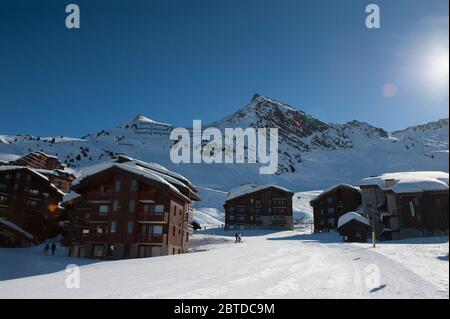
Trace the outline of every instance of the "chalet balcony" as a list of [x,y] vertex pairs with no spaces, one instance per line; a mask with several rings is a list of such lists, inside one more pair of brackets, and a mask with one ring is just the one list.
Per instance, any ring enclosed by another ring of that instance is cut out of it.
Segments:
[[169,213],[166,212],[162,213],[149,213],[139,212],[137,213],[136,214],[136,221],[141,222],[156,222],[167,223],[169,219]]
[[137,234],[136,236],[136,240],[134,240],[138,243],[143,243],[160,244],[167,243],[167,234],[156,235],[154,234]]

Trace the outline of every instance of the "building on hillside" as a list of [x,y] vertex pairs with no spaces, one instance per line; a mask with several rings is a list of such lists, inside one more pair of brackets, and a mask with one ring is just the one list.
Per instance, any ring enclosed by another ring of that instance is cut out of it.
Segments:
[[20,247],[29,246],[34,243],[34,236],[21,228],[15,224],[5,218],[0,217],[0,247]]
[[315,198],[310,201],[310,205],[313,207],[314,223],[314,232],[327,232],[337,228],[339,218],[346,213],[357,211],[361,204],[361,193],[359,188],[346,184],[341,184],[330,187]]
[[349,212],[341,216],[338,221],[338,225],[337,230],[342,237],[344,241],[353,242],[366,242],[370,232],[371,228],[369,220],[357,213],[353,212]]
[[259,186],[252,184],[247,184],[234,189],[228,194],[228,198],[224,205],[225,213],[225,230],[261,229],[291,230],[294,228],[293,219],[292,198],[294,193],[285,188],[274,185],[267,185]]
[[360,183],[362,194],[362,212],[374,223],[377,237],[381,239],[397,239],[421,236],[441,235],[448,234],[449,224],[449,174],[442,172],[401,172],[397,173],[390,173],[364,179]]
[[63,170],[64,168],[63,164],[59,160],[57,156],[50,155],[43,152],[32,152],[14,161],[10,161],[8,165],[21,166],[25,166],[33,168],[44,169],[54,169]]
[[86,174],[73,182],[73,190],[79,194],[64,201],[62,205],[65,209],[70,221],[66,226],[64,244],[67,248],[67,255],[77,257],[117,259],[179,254],[187,251],[187,245],[192,229],[190,224],[192,217],[191,202],[199,200],[197,190],[187,179],[156,164],[148,163],[120,155],[118,158],[105,164],[99,164],[85,170]]
[[46,239],[56,236],[60,231],[58,221],[58,204],[63,199],[64,193],[59,189],[45,176],[34,169],[18,166],[0,166],[0,217],[4,218],[34,236],[35,242],[40,242]]
[[58,157],[54,156],[41,152],[33,152],[17,159],[6,162],[0,162],[0,166],[16,166],[27,167],[31,168],[45,176],[49,179],[51,183],[61,190],[66,193],[70,192],[70,184],[75,178],[74,174],[70,171],[59,161]]

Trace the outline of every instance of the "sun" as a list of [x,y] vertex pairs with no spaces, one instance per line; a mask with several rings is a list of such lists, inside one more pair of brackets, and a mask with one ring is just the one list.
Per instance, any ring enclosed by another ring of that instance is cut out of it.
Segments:
[[428,70],[430,78],[434,81],[448,81],[449,77],[449,55],[448,50],[445,52],[436,52],[430,55],[428,59]]

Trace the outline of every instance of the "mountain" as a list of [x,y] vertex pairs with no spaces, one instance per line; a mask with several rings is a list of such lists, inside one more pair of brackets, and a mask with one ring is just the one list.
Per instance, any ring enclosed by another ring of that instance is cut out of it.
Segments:
[[210,193],[211,189],[225,192],[237,185],[248,182],[265,183],[275,183],[299,191],[322,189],[337,183],[346,183],[355,184],[364,177],[394,171],[427,170],[439,170],[448,172],[448,119],[408,128],[402,131],[390,132],[356,120],[341,124],[325,123],[289,105],[262,95],[256,94],[247,105],[238,111],[222,119],[205,126],[213,126],[222,129],[226,127],[275,127],[279,129],[279,169],[276,175],[259,175],[258,164],[182,164],[174,165],[169,158],[169,151],[174,142],[169,139],[172,125],[155,121],[143,115],[139,115],[114,129],[105,129],[93,134],[88,134],[81,138],[60,137],[37,137],[26,135],[12,136],[0,135],[0,152],[3,158],[13,155],[22,155],[32,151],[43,151],[57,156],[70,167],[77,168],[107,160],[118,154],[126,154],[146,161],[159,163],[186,176],[200,187],[200,194],[205,194],[209,201],[198,204],[221,209],[224,196]]

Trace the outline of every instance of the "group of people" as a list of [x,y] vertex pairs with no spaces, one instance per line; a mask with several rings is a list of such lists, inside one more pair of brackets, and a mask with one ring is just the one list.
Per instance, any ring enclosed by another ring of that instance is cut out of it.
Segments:
[[49,250],[51,250],[52,257],[53,256],[54,256],[56,249],[57,248],[55,243],[52,243],[52,244],[50,247],[49,244],[46,244],[43,251],[44,255],[48,255]]
[[241,233],[239,232],[238,231],[235,235],[235,243],[240,243],[241,241]]

